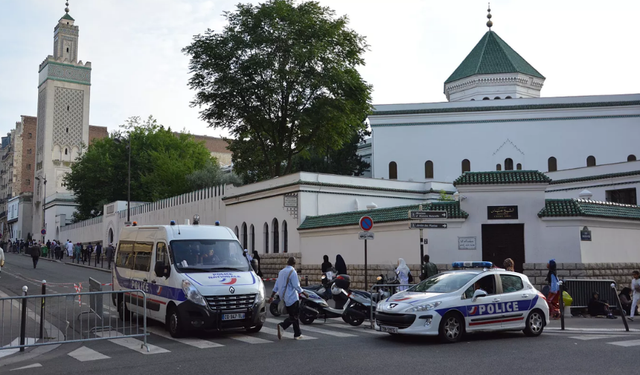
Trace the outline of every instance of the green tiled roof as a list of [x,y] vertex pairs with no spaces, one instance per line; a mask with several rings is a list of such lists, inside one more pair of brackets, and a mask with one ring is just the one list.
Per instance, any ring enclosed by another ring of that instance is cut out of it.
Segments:
[[62,17],[60,18],[63,19],[68,20],[75,21],[74,18],[72,18],[68,13],[64,13],[66,14]]
[[552,181],[551,184],[562,184],[579,182],[597,180],[607,179],[614,178],[635,176],[640,174],[640,170],[635,170],[637,171],[633,171],[614,173],[607,174],[588,176],[574,178],[555,180]]
[[510,171],[500,171],[478,172],[466,172],[454,181],[454,186],[465,185],[485,185],[522,184],[545,183],[550,183],[551,179],[542,172],[531,170],[514,170]]
[[597,217],[632,220],[640,220],[640,206],[595,201],[580,199],[546,199],[545,208],[538,213],[538,217]]
[[516,52],[493,31],[488,31],[482,38],[460,65],[445,82],[445,84],[464,78],[479,74],[521,73],[541,78],[545,78],[523,58]]
[[[385,208],[332,214],[316,216],[307,216],[298,229],[300,230],[351,225],[358,225],[359,221],[362,216],[369,216],[373,219],[374,223],[378,223],[409,220],[408,215],[408,210],[419,210],[419,205],[413,205]],[[469,214],[460,209],[460,205],[458,201],[444,201],[442,202],[436,202],[426,203],[421,206],[423,210],[447,211],[448,219],[466,219]]]

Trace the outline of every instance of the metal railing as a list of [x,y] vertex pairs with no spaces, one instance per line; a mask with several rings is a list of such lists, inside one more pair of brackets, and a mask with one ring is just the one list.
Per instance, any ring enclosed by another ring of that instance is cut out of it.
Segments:
[[[0,349],[19,349],[23,352],[25,347],[31,347],[69,343],[124,338],[141,338],[141,348],[149,349],[147,343],[147,302],[146,293],[139,289],[112,291],[100,291],[80,292],[78,287],[76,293],[46,294],[46,281],[42,282],[42,295],[27,295],[28,287],[23,287],[23,296],[0,297],[0,338],[13,342],[0,342]],[[109,305],[110,301],[127,302],[131,308],[117,309]],[[107,299],[107,305],[103,304],[105,295]]]
[[[608,287],[614,301],[620,308],[620,312],[625,331],[629,332],[629,327],[626,318],[626,313],[620,301],[617,291],[616,283],[611,280],[571,279],[559,280],[559,308],[561,324],[561,330],[565,330],[565,308],[564,304],[563,293],[566,289],[567,285],[583,283],[589,286],[594,286],[589,282],[610,282]],[[576,287],[576,290],[584,291],[588,289]]]

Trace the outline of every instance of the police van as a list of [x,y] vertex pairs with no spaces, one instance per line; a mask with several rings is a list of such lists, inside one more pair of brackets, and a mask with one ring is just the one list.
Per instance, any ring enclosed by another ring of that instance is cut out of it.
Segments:
[[393,295],[378,304],[376,314],[376,330],[395,334],[440,336],[444,342],[457,342],[467,332],[509,330],[523,330],[527,336],[537,336],[541,334],[549,318],[549,309],[544,295],[535,289],[526,275],[494,268],[492,262],[454,262],[452,265],[455,270],[437,274],[402,292]]
[[[265,291],[263,282],[252,269],[236,236],[230,228],[219,226],[198,225],[199,218],[194,217],[194,225],[177,225],[172,220],[171,225],[128,226],[122,229],[115,257],[115,265],[112,271],[113,290],[141,289],[146,293],[146,317],[165,323],[168,331],[174,337],[182,336],[190,331],[205,330],[244,329],[249,332],[259,332],[265,321]],[[127,292],[119,294],[115,302],[121,319],[126,320],[133,313],[143,314],[144,301],[142,296]]]

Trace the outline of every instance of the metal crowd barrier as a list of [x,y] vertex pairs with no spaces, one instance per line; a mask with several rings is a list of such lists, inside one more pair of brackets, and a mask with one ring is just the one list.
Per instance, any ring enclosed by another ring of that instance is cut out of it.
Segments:
[[[8,344],[0,342],[0,349],[19,349],[23,352],[25,347],[30,347],[121,338],[142,338],[141,347],[149,350],[147,343],[147,297],[144,291],[137,289],[113,291],[96,291],[58,294],[46,294],[46,281],[42,283],[42,295],[27,295],[28,287],[23,286],[23,296],[0,297],[0,329],[2,338],[17,338]],[[131,304],[131,310],[118,313],[116,308],[102,303],[105,295],[111,300],[118,301],[123,300]]]
[[[610,296],[620,308],[621,312],[621,317],[626,331],[628,332],[629,328],[626,317],[626,313],[620,301],[617,291],[616,283],[611,280],[573,279],[567,279],[565,280],[559,280],[559,301],[561,325],[561,330],[565,330],[565,310],[564,305],[563,292],[567,290],[567,286],[572,287],[569,289],[575,293],[578,291],[585,293],[588,287],[592,287],[595,285],[602,286],[602,281],[610,284],[605,286],[605,289],[596,289],[601,295]],[[568,291],[574,300],[575,302],[576,298]],[[610,288],[607,293],[606,287]],[[594,290],[592,288],[589,296]],[[600,292],[604,290],[604,294]]]
[[[373,298],[375,293],[376,287],[377,289],[384,288],[390,288],[390,296],[398,292],[397,289],[399,287],[407,287],[407,288],[415,286],[417,284],[375,284],[371,286],[370,297],[370,324],[371,322],[370,328],[375,330],[374,307],[374,303]],[[380,302],[380,298],[376,303]]]

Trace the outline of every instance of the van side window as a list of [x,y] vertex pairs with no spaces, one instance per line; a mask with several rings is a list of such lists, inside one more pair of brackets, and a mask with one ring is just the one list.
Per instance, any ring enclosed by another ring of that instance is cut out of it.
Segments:
[[135,243],[134,247],[135,259],[134,265],[133,269],[137,271],[143,271],[148,272],[150,268],[151,258],[153,247],[153,243]]
[[118,267],[131,269],[133,265],[133,259],[134,261],[133,252],[133,243],[131,242],[122,241],[118,244],[118,248],[116,262],[116,266]]
[[169,263],[169,258],[168,256],[166,244],[163,242],[159,242],[157,243],[156,254],[156,262],[161,262],[168,266]]

